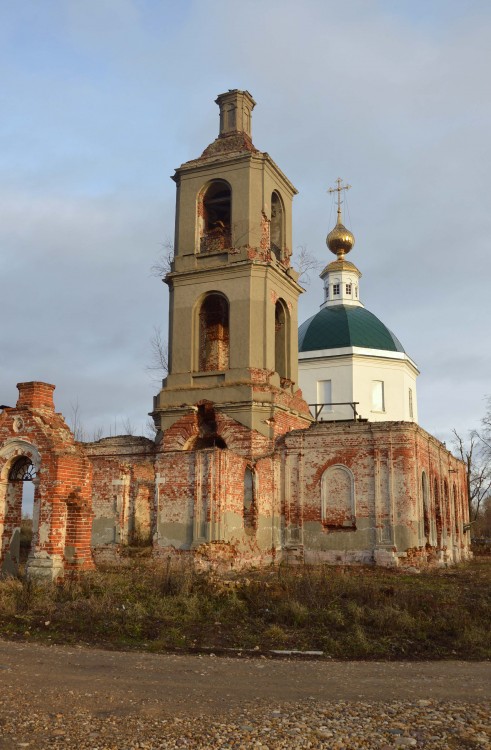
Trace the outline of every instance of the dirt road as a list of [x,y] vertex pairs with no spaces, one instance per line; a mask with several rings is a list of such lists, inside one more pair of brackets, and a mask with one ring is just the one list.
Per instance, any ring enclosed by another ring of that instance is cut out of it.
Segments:
[[491,666],[487,663],[442,662],[424,663],[391,663],[271,660],[113,652],[76,647],[45,646],[0,641],[0,750],[22,747],[35,748],[166,748],[182,747],[263,748],[354,748],[361,747],[490,748],[487,719],[491,692]]

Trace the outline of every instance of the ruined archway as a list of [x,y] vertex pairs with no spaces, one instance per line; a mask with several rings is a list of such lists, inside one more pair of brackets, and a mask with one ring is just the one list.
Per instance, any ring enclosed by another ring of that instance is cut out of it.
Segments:
[[0,474],[0,570],[2,574],[17,576],[26,574],[38,541],[39,531],[39,486],[38,473],[40,465],[40,457],[36,448],[22,440],[14,440],[0,450],[0,458],[6,459]]

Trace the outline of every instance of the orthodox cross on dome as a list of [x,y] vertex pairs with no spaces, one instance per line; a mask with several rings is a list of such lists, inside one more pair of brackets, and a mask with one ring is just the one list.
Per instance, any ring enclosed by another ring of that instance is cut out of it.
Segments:
[[341,222],[341,206],[343,202],[341,199],[341,192],[344,190],[349,190],[351,187],[351,185],[347,184],[343,186],[341,178],[336,178],[337,187],[327,189],[329,193],[333,193],[338,192],[337,199],[337,223],[340,224]]
[[341,199],[341,194],[343,190],[349,190],[352,186],[348,184],[343,185],[341,177],[336,179],[337,186],[328,189],[328,193],[337,193],[337,221],[336,225],[329,233],[326,239],[327,246],[333,253],[337,255],[338,260],[343,260],[345,255],[351,250],[355,242],[354,235],[342,224],[341,206],[343,202]]

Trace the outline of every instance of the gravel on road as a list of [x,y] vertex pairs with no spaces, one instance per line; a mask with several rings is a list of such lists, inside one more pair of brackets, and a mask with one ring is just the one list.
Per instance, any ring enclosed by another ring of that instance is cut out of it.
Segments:
[[490,664],[454,662],[418,663],[342,662],[241,659],[112,652],[92,649],[0,642],[0,750],[62,750],[150,750],[169,749],[274,750],[285,748],[336,750],[422,748],[429,750],[491,750]]

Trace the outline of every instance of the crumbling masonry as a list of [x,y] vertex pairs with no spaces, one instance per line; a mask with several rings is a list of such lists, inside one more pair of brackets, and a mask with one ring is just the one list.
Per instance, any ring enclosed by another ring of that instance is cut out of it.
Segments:
[[17,406],[0,413],[0,563],[4,573],[18,573],[22,483],[31,478],[35,485],[32,545],[27,562],[27,575],[53,580],[67,572],[89,570],[100,560],[117,560],[126,545],[149,543],[155,556],[190,555],[200,564],[239,567],[282,562],[351,563],[416,566],[457,562],[470,557],[465,467],[438,441],[412,422],[368,422],[352,421],[315,423],[298,387],[297,299],[302,290],[291,264],[291,205],[296,190],[267,153],[256,150],[251,141],[251,113],[255,103],[249,93],[235,90],[219,96],[221,134],[200,156],[176,169],[177,201],[175,252],[171,270],[165,280],[169,287],[169,373],[151,411],[158,432],[155,441],[129,436],[103,439],[93,443],[78,443],[53,404],[53,385],[38,382],[20,383]]

